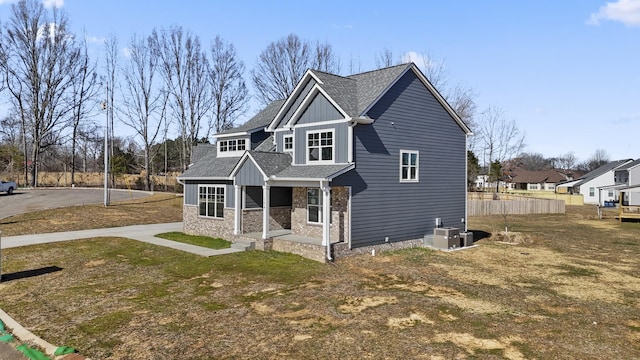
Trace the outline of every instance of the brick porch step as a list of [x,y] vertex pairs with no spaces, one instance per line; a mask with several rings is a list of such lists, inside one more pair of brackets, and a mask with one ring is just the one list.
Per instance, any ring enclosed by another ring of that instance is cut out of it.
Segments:
[[255,249],[255,241],[251,239],[236,239],[231,245],[232,250],[233,249],[237,249],[245,251]]

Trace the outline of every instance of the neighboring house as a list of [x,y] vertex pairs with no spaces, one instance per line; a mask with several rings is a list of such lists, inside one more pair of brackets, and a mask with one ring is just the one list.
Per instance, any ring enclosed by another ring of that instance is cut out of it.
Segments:
[[610,186],[601,187],[600,190],[608,193],[614,193],[616,197],[616,201],[620,201],[620,192],[624,193],[622,201],[623,205],[633,205],[635,206],[640,205],[640,192],[638,192],[638,187],[640,187],[640,159],[633,161],[625,164],[616,168],[614,172],[614,185]]
[[586,174],[575,180],[562,183],[557,185],[558,188],[566,188],[566,192],[572,194],[579,194],[583,195],[584,204],[595,204],[604,205],[605,202],[617,201],[618,192],[614,189],[604,189],[615,185],[615,170],[621,167],[632,162],[632,158],[610,162]]
[[435,226],[466,227],[466,140],[470,130],[413,63],[343,77],[314,70],[307,71],[288,98],[272,103],[242,126],[216,135],[216,149],[201,156],[178,180],[184,184],[184,231],[188,233],[222,237],[230,240],[253,239],[256,248],[292,252],[321,261],[337,256],[369,252],[375,249],[421,246],[425,235],[432,234]]
[[574,180],[571,176],[557,170],[551,169],[547,170],[533,171],[517,168],[511,172],[509,182],[513,184],[512,189],[515,190],[540,191],[555,191],[557,183],[565,182],[569,180]]

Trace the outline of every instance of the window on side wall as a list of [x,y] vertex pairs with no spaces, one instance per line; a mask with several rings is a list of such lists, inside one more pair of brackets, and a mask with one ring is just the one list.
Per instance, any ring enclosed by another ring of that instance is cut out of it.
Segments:
[[590,197],[594,197],[595,195],[595,191],[594,187],[590,187],[589,190],[589,195]]
[[418,182],[419,180],[418,173],[419,175],[419,161],[418,157],[419,153],[418,151],[400,150],[400,182]]
[[307,162],[333,162],[334,144],[333,140],[334,134],[333,130],[329,131],[315,131],[307,133]]
[[283,138],[283,148],[284,152],[292,152],[293,150],[293,135],[285,135]]
[[199,216],[214,218],[224,218],[224,213],[225,189],[224,185],[199,185]]

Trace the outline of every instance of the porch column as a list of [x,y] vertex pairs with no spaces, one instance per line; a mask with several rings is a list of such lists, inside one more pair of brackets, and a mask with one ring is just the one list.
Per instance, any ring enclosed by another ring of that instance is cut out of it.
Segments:
[[240,235],[241,231],[240,229],[241,227],[242,208],[241,203],[241,187],[240,185],[236,185],[234,186],[235,192],[235,202],[234,225],[234,235]]
[[270,215],[269,217],[270,207],[270,187],[265,181],[265,185],[262,186],[263,190],[263,228],[262,239],[267,239],[269,231],[269,221]]
[[330,243],[330,230],[331,208],[330,188],[327,182],[321,182],[321,187],[323,199],[322,216],[323,233],[322,244],[324,246],[328,246]]

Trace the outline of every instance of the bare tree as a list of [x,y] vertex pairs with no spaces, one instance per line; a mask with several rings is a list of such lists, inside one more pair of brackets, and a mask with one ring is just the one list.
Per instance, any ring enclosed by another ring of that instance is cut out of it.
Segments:
[[587,171],[592,171],[610,162],[610,157],[606,150],[602,149],[597,149],[580,167]]
[[307,69],[315,69],[332,73],[339,73],[339,61],[330,44],[316,43],[315,48],[309,40],[300,39],[296,34],[291,34],[286,37],[271,43],[262,52],[255,67],[251,72],[251,76],[258,100],[265,105],[277,100],[286,98],[293,90]]
[[480,118],[477,126],[478,130],[477,134],[480,149],[484,157],[484,165],[491,164],[496,161],[502,162],[511,158],[522,151],[525,145],[525,135],[518,128],[514,120],[507,118],[503,110],[498,108],[492,107],[480,114]]
[[209,133],[212,129],[217,133],[233,126],[234,120],[240,115],[245,113],[247,109],[247,104],[249,99],[247,87],[243,78],[244,68],[243,62],[238,59],[233,45],[224,42],[220,37],[216,37],[211,46],[211,65],[209,69],[209,79],[212,89],[213,107],[213,117],[207,133],[207,138],[209,137]]
[[160,67],[162,76],[169,95],[169,105],[172,117],[177,120],[182,140],[181,161],[183,169],[186,169],[190,161],[192,147],[198,138],[203,126],[202,121],[212,108],[211,86],[208,77],[209,64],[203,51],[198,37],[184,30],[180,27],[172,27],[168,30],[161,30],[153,34],[154,40],[157,44],[161,61]]
[[392,66],[397,64],[397,61],[394,61],[393,56],[393,54],[391,50],[387,48],[384,48],[380,53],[376,54],[375,59],[375,63],[377,68],[383,68]]
[[123,97],[122,102],[123,106],[119,115],[119,120],[134,130],[142,143],[144,153],[145,185],[145,190],[151,190],[150,164],[157,151],[152,152],[152,146],[156,141],[166,114],[168,92],[160,87],[156,76],[158,69],[159,54],[153,37],[138,37],[134,34],[128,46],[129,56],[123,69],[124,81]]
[[[37,175],[40,154],[48,147],[57,143],[61,131],[73,108],[69,95],[80,68],[81,51],[69,29],[69,23],[65,14],[60,10],[54,7],[49,14],[40,1],[32,0],[22,0],[12,6],[12,13],[6,26],[2,41],[5,47],[6,59],[0,66],[6,75],[6,85],[10,95],[11,103],[20,117],[25,141],[25,155],[27,150],[26,138],[30,140],[32,165],[31,170],[31,184],[37,187]],[[28,158],[25,156],[25,166]]]
[[79,131],[83,122],[86,121],[95,110],[94,101],[97,95],[97,76],[95,63],[91,63],[88,55],[86,37],[84,35],[82,43],[82,49],[79,61],[79,75],[73,81],[71,99],[73,108],[72,113],[71,126],[72,130],[70,159],[71,163],[71,184],[75,184],[76,154]]
[[562,155],[561,155],[556,158],[556,166],[561,169],[566,170],[570,170],[575,168],[577,161],[577,159],[574,152],[571,151],[567,153]]

